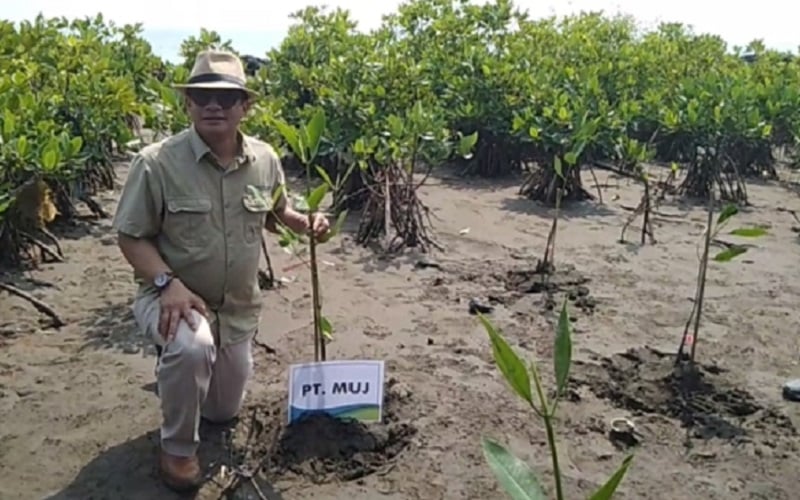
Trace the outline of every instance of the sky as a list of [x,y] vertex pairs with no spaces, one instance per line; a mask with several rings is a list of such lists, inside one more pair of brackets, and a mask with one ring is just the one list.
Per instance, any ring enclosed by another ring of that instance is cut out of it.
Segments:
[[[200,31],[201,27],[218,31],[224,38],[232,40],[235,48],[241,52],[259,55],[280,42],[290,24],[289,14],[308,5],[324,5],[348,9],[361,28],[369,29],[379,25],[382,15],[393,12],[402,0],[333,0],[307,1],[301,0],[281,2],[248,0],[228,0],[224,2],[213,2],[209,0],[144,0],[111,2],[107,0],[0,0],[4,18],[14,21],[32,19],[40,12],[48,17],[59,16],[76,17],[93,16],[99,12],[118,23],[143,22],[147,37],[161,57],[173,59],[181,40]],[[693,26],[696,32],[718,34],[730,44],[744,46],[753,39],[762,39],[768,47],[795,52],[800,44],[800,30],[796,27],[800,15],[800,3],[789,0],[761,0],[751,3],[716,0],[671,0],[656,2],[644,0],[516,0],[515,5],[536,17],[576,13],[582,10],[630,14],[646,26],[662,21],[679,22]]]

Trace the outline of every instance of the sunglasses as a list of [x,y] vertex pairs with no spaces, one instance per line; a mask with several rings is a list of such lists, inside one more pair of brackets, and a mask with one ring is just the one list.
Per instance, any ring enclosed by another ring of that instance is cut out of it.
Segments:
[[213,100],[221,107],[226,110],[231,108],[239,102],[245,100],[246,96],[243,92],[236,90],[217,90],[195,89],[187,89],[187,96],[196,104],[201,107],[205,107]]

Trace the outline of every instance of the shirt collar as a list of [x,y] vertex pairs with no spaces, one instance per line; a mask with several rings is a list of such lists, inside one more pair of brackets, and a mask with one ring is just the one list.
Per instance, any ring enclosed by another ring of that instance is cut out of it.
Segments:
[[[191,149],[196,161],[200,162],[206,155],[212,153],[209,147],[196,130],[195,126],[191,124],[189,132],[189,139]],[[247,137],[238,130],[237,135],[240,145],[240,151],[236,158],[237,164],[242,164],[246,161],[255,162],[255,155]]]

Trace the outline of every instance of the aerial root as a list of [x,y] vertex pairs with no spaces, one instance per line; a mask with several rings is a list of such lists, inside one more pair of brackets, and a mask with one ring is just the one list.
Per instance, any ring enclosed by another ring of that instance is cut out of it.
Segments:
[[14,286],[7,283],[0,282],[0,289],[6,291],[11,294],[21,298],[29,302],[40,312],[48,316],[53,322],[53,326],[59,328],[67,324],[49,305]]
[[397,252],[405,248],[417,248],[426,253],[431,247],[444,250],[443,246],[436,242],[430,234],[430,229],[433,225],[430,216],[429,208],[418,198],[417,191],[419,185],[415,185],[412,178],[401,166],[395,164],[387,166],[374,174],[374,178],[362,215],[356,239],[359,244],[366,245],[372,240],[383,236],[385,240],[385,249],[389,252]]

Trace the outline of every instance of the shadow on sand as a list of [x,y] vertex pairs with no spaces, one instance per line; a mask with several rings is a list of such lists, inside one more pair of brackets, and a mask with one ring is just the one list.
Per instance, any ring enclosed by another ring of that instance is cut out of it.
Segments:
[[[200,430],[201,442],[199,455],[205,478],[204,484],[198,491],[186,493],[176,493],[163,484],[158,472],[159,430],[154,430],[105,450],[84,466],[69,485],[59,492],[46,496],[46,500],[159,500],[213,498],[248,499],[247,488],[241,487],[230,494],[223,494],[226,485],[218,482],[219,467],[224,464],[230,469],[233,459],[230,452],[232,448],[230,430],[235,423],[223,425],[215,425],[202,421]],[[283,500],[281,494],[259,479],[259,487],[268,500]]]
[[135,500],[192,498],[192,496],[181,496],[166,488],[159,479],[157,469],[158,431],[153,431],[114,446],[102,452],[82,468],[70,485],[61,491],[45,498],[52,500],[105,499],[122,499]]
[[[559,219],[566,219],[598,217],[619,217],[620,211],[614,209],[606,204],[601,204],[591,200],[576,202],[566,202],[561,208],[559,215]],[[533,215],[541,217],[545,219],[552,219],[555,209],[545,205],[521,196],[505,198],[502,203],[502,208],[511,212],[527,215]]]

